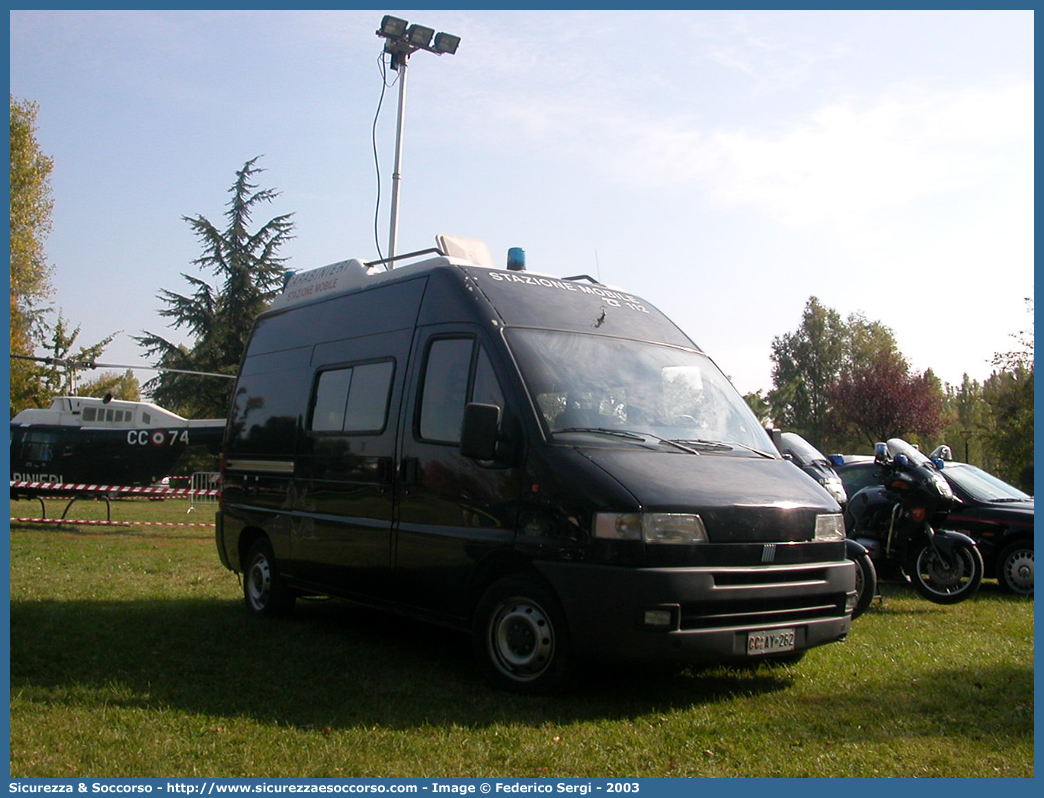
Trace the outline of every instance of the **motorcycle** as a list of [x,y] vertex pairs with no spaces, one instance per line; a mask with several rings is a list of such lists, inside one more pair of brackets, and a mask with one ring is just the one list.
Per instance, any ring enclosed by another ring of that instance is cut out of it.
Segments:
[[875,445],[875,461],[878,467],[879,484],[865,487],[850,498],[844,514],[847,535],[866,548],[878,571],[897,570],[912,582],[916,590],[928,600],[942,604],[955,604],[973,596],[978,589],[984,573],[983,559],[975,542],[963,533],[940,529],[954,503],[952,488],[939,472],[943,465],[942,461],[933,461],[903,439],[895,438]]

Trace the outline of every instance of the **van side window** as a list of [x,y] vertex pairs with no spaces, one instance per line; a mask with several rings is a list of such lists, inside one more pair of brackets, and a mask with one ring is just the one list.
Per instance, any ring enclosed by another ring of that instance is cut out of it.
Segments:
[[476,364],[472,391],[470,401],[475,403],[492,404],[504,409],[505,405],[504,397],[485,349],[480,347]]
[[[486,351],[471,338],[437,339],[431,343],[426,364],[420,410],[419,432],[421,439],[454,444],[459,443],[465,405],[470,401],[504,406],[503,396]],[[477,345],[477,357],[473,357]]]
[[393,361],[382,361],[375,363],[360,364],[345,368],[330,369],[321,373],[317,385],[311,424],[311,429],[316,432],[376,433],[382,431],[386,422],[388,401],[394,367]]
[[378,432],[384,429],[386,418],[394,364],[390,361],[354,366],[352,382],[345,407],[345,417],[343,429],[348,432]]

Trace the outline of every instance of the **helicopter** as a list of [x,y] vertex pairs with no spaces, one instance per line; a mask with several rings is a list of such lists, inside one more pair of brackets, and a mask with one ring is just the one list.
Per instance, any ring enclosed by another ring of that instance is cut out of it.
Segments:
[[[54,492],[52,485],[129,486],[149,486],[166,477],[184,452],[191,446],[203,445],[212,454],[219,453],[226,419],[189,420],[150,402],[119,400],[107,397],[61,396],[54,398],[50,408],[25,408],[11,419],[10,456],[11,496]],[[140,368],[235,379],[228,375],[87,361],[11,355],[72,369],[93,368]]]

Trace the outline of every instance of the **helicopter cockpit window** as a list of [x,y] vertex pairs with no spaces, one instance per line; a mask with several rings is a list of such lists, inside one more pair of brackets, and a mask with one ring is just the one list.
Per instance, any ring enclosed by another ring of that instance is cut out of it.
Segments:
[[27,461],[46,462],[52,459],[57,441],[57,437],[54,433],[29,431],[26,434],[23,440],[22,457]]

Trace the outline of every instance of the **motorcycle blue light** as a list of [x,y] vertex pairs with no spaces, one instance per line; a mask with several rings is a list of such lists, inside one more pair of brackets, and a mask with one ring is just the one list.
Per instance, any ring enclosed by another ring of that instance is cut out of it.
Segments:
[[909,463],[907,456],[902,454],[897,454],[894,459],[895,464],[900,467],[907,467]]

